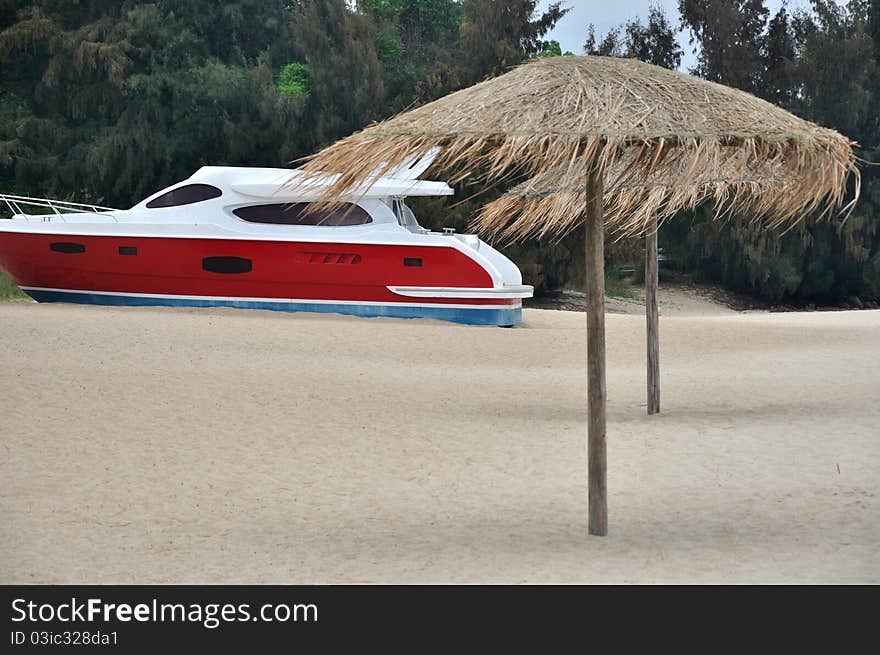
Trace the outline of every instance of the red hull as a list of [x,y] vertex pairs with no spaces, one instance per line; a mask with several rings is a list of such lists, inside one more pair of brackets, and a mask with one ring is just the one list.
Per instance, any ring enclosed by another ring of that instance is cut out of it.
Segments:
[[[0,265],[19,286],[123,293],[329,300],[405,302],[413,300],[389,291],[387,286],[492,288],[493,282],[485,268],[454,247],[211,239],[156,237],[82,236],[0,232]],[[204,258],[231,257],[251,261],[251,269],[240,273],[220,273],[203,270]],[[519,305],[519,299],[491,298],[459,298],[454,303],[505,306]],[[83,252],[58,252],[52,248],[59,243],[84,246]],[[448,298],[419,298],[418,303],[450,303]],[[121,254],[120,248],[134,249],[136,254]]]

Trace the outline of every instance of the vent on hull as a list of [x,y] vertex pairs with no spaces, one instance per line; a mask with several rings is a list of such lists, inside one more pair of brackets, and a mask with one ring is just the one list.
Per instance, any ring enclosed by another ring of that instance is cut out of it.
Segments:
[[313,264],[359,264],[362,260],[361,255],[349,253],[306,252],[297,253],[296,260],[299,262]]

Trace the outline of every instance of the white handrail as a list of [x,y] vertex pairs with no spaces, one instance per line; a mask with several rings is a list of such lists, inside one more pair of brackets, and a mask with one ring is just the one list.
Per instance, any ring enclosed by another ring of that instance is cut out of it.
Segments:
[[44,198],[36,198],[0,193],[0,201],[3,201],[14,215],[28,215],[21,209],[20,205],[31,206],[51,209],[55,214],[60,216],[62,212],[71,213],[83,213],[88,211],[96,213],[116,212],[121,210],[117,209],[90,204],[55,200]]

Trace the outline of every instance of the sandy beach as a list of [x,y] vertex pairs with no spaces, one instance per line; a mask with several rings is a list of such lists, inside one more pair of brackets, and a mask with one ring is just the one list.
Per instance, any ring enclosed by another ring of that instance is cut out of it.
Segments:
[[584,315],[570,312],[526,309],[524,325],[515,329],[477,328],[434,322],[283,314],[257,311],[87,307],[0,302],[0,514],[0,583],[24,583],[809,582],[880,583],[880,311],[805,313],[678,312],[668,305],[661,320],[662,414],[648,418],[644,406],[644,317],[608,314],[609,537],[589,537],[586,528]]

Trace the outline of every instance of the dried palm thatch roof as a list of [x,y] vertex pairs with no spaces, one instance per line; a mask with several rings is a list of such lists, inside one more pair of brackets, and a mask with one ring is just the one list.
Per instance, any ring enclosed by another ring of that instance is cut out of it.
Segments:
[[[624,155],[606,173],[603,203],[606,222],[612,235],[619,239],[642,233],[684,209],[692,209],[707,201],[714,203],[717,217],[722,218],[737,210],[751,216],[756,222],[768,217],[765,223],[775,226],[782,221],[771,211],[773,203],[786,196],[778,191],[796,180],[787,179],[780,165],[757,167],[746,160],[746,153],[737,152],[721,165],[712,177],[704,176],[696,183],[685,186],[688,164],[684,158],[677,159],[676,163],[652,174],[646,179],[637,178],[638,167],[632,166],[632,157]],[[538,175],[515,186],[496,200],[485,205],[470,226],[477,231],[490,232],[503,241],[525,236],[546,237],[551,233],[557,241],[582,220],[580,213],[587,202],[587,193],[584,175],[578,180],[566,180],[565,169]],[[582,170],[586,170],[587,162],[582,162]]]
[[551,178],[554,186],[564,191],[557,199],[538,204],[540,215],[521,211],[511,223],[509,212],[489,209],[477,222],[482,229],[515,237],[531,234],[562,234],[581,220],[583,204],[577,193],[589,165],[601,166],[613,196],[607,215],[608,227],[628,234],[644,230],[649,210],[689,206],[710,198],[727,211],[742,209],[758,211],[776,225],[798,219],[811,212],[827,213],[842,205],[848,175],[860,179],[852,149],[854,142],[834,131],[812,124],[745,92],[630,59],[568,56],[536,59],[499,76],[367,128],[332,145],[310,158],[303,170],[341,173],[335,184],[327,188],[323,199],[332,203],[367,178],[383,174],[410,157],[441,149],[431,169],[452,171],[452,180],[501,181],[527,175],[533,192]]

